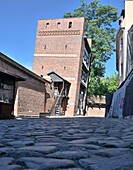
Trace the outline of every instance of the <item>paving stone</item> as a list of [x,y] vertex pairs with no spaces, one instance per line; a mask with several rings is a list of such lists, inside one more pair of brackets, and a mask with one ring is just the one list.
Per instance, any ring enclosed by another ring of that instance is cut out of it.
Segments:
[[[0,160],[2,157],[5,162],[1,161],[5,166],[0,166],[2,168],[4,167],[4,170],[13,170],[13,168],[17,168],[23,170],[34,170],[53,169],[58,170],[62,169],[67,170],[80,170],[84,169],[97,170],[132,170],[133,164],[133,121],[124,119],[90,118],[86,117],[82,118],[78,117],[76,118],[65,118],[35,119],[9,120],[2,120],[0,126],[1,130],[0,135]],[[25,159],[28,157],[28,160]]]
[[8,146],[18,147],[29,146],[34,145],[34,142],[32,141],[11,141],[13,142],[8,142]]
[[19,148],[19,150],[32,151],[34,151],[46,154],[56,151],[56,147],[52,146],[26,146],[28,147],[23,147]]
[[63,168],[59,169],[60,170],[84,170],[80,168],[71,168],[63,169],[65,168],[61,169]]
[[38,138],[37,137],[36,142],[42,142],[40,143],[45,142],[58,142],[63,140],[59,140],[61,139],[55,137],[51,138],[49,138],[51,137],[47,138],[44,136],[40,138]]
[[18,165],[9,165],[1,167],[0,166],[0,170],[22,170],[22,167]]
[[83,159],[79,160],[79,162],[83,168],[95,170],[117,170],[121,169],[122,170],[123,167],[131,167],[133,164],[133,158],[132,154],[123,154],[125,155],[120,155],[116,157],[112,157],[108,158],[106,157],[92,156],[91,158]]
[[72,159],[78,159],[85,158],[89,157],[89,155],[87,151],[61,151],[63,152],[57,151],[59,152],[56,152],[52,154],[48,154],[47,157],[52,157],[50,158],[54,157],[52,158],[59,158],[70,159],[74,160]]
[[0,147],[4,147],[4,144],[0,143]]
[[74,162],[74,161],[66,159],[61,159],[45,158],[41,158],[29,157],[31,158],[26,157],[25,158],[21,158],[19,161],[20,164],[25,164],[27,168],[31,168],[42,169],[44,170],[45,169],[55,168],[53,169],[60,168],[69,168],[74,167],[77,165]]
[[115,140],[110,141],[112,140],[98,140],[98,143],[100,146],[112,148],[119,148],[128,147],[128,143],[118,140],[114,141]]
[[16,159],[16,158],[27,157],[43,157],[44,156],[43,153],[37,152],[38,151],[34,152],[36,151],[24,150],[17,150],[13,151],[9,151],[6,155],[9,157],[12,157]]
[[[64,139],[69,141],[73,140],[84,139],[84,137],[82,136],[76,136],[69,135],[65,136],[62,136],[61,139]],[[84,136],[87,137],[87,136],[88,135]]]
[[70,144],[79,144],[77,143],[81,144],[85,144],[88,143],[88,140],[86,139],[81,139],[77,140],[73,140],[67,143]]
[[7,157],[4,157],[0,158],[0,167],[3,166],[9,165],[13,163],[14,161],[14,159],[12,158]]
[[113,157],[118,156],[124,154],[128,154],[126,153],[132,154],[131,150],[126,148],[107,148],[109,149],[105,148],[104,149],[100,149],[96,151],[93,152],[93,155],[95,153],[97,155],[102,157],[106,157],[109,158],[115,156]]
[[61,143],[55,142],[45,142],[41,143],[40,141],[40,143],[38,142],[34,144],[36,145],[34,146],[56,146],[60,144]]
[[0,156],[3,155],[7,154],[9,150],[10,151],[15,149],[8,147],[3,147],[1,148],[0,149]]

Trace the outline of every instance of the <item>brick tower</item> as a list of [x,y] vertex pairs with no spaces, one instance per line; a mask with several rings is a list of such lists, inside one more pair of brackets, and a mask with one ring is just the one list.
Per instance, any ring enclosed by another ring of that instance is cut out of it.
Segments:
[[58,114],[68,116],[73,116],[79,114],[83,114],[84,106],[85,108],[85,103],[87,87],[89,72],[90,54],[91,50],[88,41],[88,39],[84,37],[84,18],[62,18],[64,19],[42,20],[38,20],[38,27],[36,35],[36,42],[34,54],[33,71],[37,74],[46,79],[50,76],[52,80],[53,105],[52,109],[54,108],[54,114],[52,111],[49,107],[49,112],[53,115]]

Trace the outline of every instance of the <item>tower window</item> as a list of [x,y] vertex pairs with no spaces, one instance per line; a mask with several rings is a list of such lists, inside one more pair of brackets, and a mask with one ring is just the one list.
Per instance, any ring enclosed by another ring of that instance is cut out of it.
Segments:
[[42,71],[44,68],[44,66],[42,66]]
[[72,28],[72,22],[69,22],[69,24],[68,28]]
[[65,45],[65,49],[67,49],[67,45]]
[[46,28],[50,27],[49,26],[49,23],[46,23]]
[[57,28],[59,28],[61,23],[59,21],[57,24]]
[[44,45],[44,49],[46,49],[46,45]]

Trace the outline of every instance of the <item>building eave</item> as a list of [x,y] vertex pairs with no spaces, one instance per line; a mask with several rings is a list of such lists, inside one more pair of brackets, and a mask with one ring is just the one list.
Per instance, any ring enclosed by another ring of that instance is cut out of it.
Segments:
[[44,79],[37,75],[33,72],[29,70],[15,61],[10,58],[4,54],[0,52],[0,59],[7,63],[8,64],[21,71],[33,77],[34,78],[35,78],[40,81],[44,83],[50,83],[50,82]]

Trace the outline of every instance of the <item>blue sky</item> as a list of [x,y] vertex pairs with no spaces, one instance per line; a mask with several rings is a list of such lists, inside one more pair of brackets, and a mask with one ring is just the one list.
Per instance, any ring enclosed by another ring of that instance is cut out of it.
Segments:
[[[1,8],[0,13],[0,52],[2,52],[21,64],[30,69],[32,68],[33,58],[34,53],[35,41],[37,27],[37,23],[38,19],[43,19],[62,18],[64,13],[67,12],[72,12],[76,7],[77,9],[80,5],[80,0],[0,0],[0,4]],[[104,4],[110,4],[118,8],[120,15],[121,10],[124,6],[124,0],[101,0],[100,2]],[[113,55],[111,59],[107,62],[106,67],[106,75],[111,75],[115,70],[115,55]],[[115,23],[115,27],[118,28],[118,23],[119,22]],[[86,0],[86,2],[90,2],[90,0]]]

